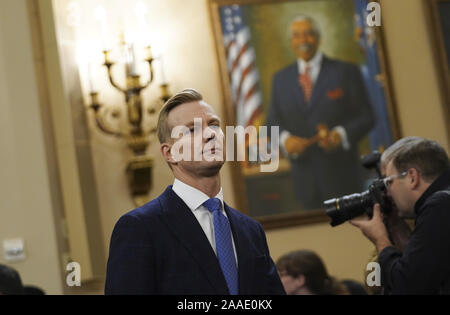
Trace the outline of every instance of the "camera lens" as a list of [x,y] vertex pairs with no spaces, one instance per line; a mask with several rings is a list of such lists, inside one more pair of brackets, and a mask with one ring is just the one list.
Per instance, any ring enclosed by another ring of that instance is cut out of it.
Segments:
[[325,201],[324,204],[326,209],[326,213],[331,219],[331,226],[336,226],[361,215],[367,213],[368,209],[372,209],[373,205],[373,201],[371,196],[370,191],[366,191],[359,194],[354,194],[333,199]]

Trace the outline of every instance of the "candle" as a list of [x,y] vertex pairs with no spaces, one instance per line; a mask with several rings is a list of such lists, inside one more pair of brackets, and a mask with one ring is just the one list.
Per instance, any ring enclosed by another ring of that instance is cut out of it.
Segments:
[[130,75],[131,71],[131,58],[130,49],[129,45],[125,44],[124,43],[123,50],[123,54],[124,60],[126,67],[126,74],[129,75]]
[[130,46],[131,48],[131,75],[136,76],[137,74],[137,64],[136,59],[135,46],[133,42]]
[[139,1],[136,5],[136,14],[138,21],[140,32],[141,41],[143,42],[144,46],[149,46],[150,44],[148,19],[148,9],[146,5],[143,1]]
[[102,49],[105,51],[109,50],[108,39],[108,27],[106,10],[101,6],[98,6],[95,11],[95,16],[98,24],[102,45]]
[[127,75],[131,75],[134,76],[138,75],[137,70],[136,56],[135,53],[134,44],[125,44],[124,51],[124,61],[126,65],[126,66]]
[[159,58],[160,60],[160,64],[161,80],[161,84],[165,84],[167,83],[166,80],[165,74],[164,70],[163,57],[161,54]]
[[92,69],[92,63],[90,60],[87,65],[88,71],[88,75],[89,89],[90,91],[88,92],[94,92],[96,91],[95,87],[93,74]]
[[94,92],[97,87],[95,84],[94,76],[93,72],[95,71],[95,65],[93,52],[90,50],[92,46],[92,41],[80,40],[76,42],[76,61],[78,66],[80,79],[81,79],[83,83],[83,87],[89,89],[89,92]]

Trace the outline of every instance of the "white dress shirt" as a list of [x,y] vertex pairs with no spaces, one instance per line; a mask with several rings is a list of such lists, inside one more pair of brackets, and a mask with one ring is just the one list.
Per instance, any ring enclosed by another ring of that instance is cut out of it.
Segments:
[[[175,178],[172,189],[185,203],[191,210],[198,221],[211,245],[217,257],[216,244],[215,239],[213,218],[213,214],[202,204],[210,198],[206,194],[199,190]],[[219,192],[215,197],[221,201],[221,210],[223,215],[227,216],[227,215],[224,209],[223,196],[222,187]],[[234,240],[232,233],[231,232],[232,238],[233,248],[235,257],[237,263],[237,256],[235,247]]]
[[307,62],[302,59],[297,59],[299,74],[304,74],[306,70],[307,67],[309,67],[309,74],[311,78],[313,85],[315,84],[319,75],[321,68],[323,58],[323,54],[322,52],[318,52],[309,62]]
[[[313,85],[313,90],[315,84],[317,81],[320,72],[323,59],[323,53],[319,51],[309,62],[299,58],[297,61],[299,75],[305,73],[307,67],[309,67],[309,74],[311,78]],[[350,150],[350,145],[345,128],[342,126],[336,126],[333,130],[338,132],[341,137],[342,146],[344,150]],[[283,130],[280,135],[280,140],[281,146],[285,154],[287,155],[287,152],[285,150],[285,142],[291,134],[288,130]],[[296,154],[291,155],[295,158],[299,155]]]

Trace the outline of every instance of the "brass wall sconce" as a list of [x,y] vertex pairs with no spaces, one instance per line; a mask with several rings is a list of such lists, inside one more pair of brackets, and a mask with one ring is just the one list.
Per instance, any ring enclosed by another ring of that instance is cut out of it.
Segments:
[[[105,106],[99,102],[99,93],[95,91],[90,91],[91,102],[89,109],[93,109],[96,127],[103,133],[112,136],[126,139],[128,147],[132,150],[134,157],[129,161],[126,171],[131,195],[136,206],[140,206],[145,203],[149,192],[152,187],[152,179],[153,157],[146,154],[146,150],[151,142],[150,137],[156,133],[156,126],[145,126],[144,121],[144,115],[155,116],[158,112],[160,106],[170,98],[169,87],[165,81],[160,85],[161,93],[159,105],[153,105],[146,109],[143,107],[142,92],[152,84],[154,78],[153,71],[153,63],[154,59],[151,53],[150,46],[145,47],[147,55],[144,61],[148,64],[149,74],[149,80],[141,85],[141,77],[136,70],[136,61],[133,44],[128,44],[122,41],[125,52],[126,83],[124,88],[117,84],[112,73],[112,68],[117,64],[110,59],[111,50],[103,50],[104,65],[107,69],[109,81],[114,88],[123,93],[125,100],[127,123],[128,127],[124,130],[116,130],[109,126],[101,109]],[[113,118],[119,118],[120,114],[114,113]]]

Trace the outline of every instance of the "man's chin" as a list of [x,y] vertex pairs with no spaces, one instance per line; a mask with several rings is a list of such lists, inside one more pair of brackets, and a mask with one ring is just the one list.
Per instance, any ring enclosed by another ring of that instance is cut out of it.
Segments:
[[211,177],[215,176],[219,174],[220,170],[224,163],[224,161],[212,161],[210,162],[201,162],[202,166],[198,168],[198,175],[200,175],[204,177]]
[[311,60],[313,56],[312,54],[308,54],[302,53],[303,54],[299,54],[300,58],[305,61],[307,62]]

